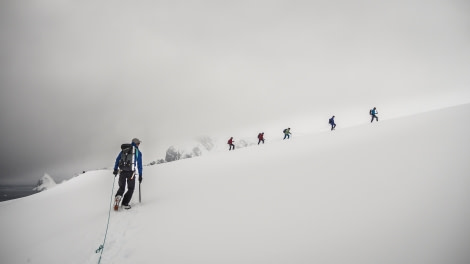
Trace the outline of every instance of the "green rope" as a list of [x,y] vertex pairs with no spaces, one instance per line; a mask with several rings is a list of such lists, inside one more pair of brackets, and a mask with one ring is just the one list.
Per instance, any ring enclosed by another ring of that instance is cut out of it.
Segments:
[[99,264],[100,264],[102,255],[104,250],[104,247],[106,240],[109,224],[111,210],[113,198],[114,188],[116,176],[115,175],[113,182],[111,196],[110,206],[109,208],[107,224],[103,244],[101,244],[97,250],[94,252],[97,253],[101,252],[100,257],[98,263]]

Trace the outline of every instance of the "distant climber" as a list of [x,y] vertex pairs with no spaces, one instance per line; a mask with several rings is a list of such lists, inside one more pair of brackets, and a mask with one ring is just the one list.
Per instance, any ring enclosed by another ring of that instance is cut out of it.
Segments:
[[285,138],[289,139],[291,134],[290,129],[291,128],[287,128],[283,130],[284,136],[283,140],[287,139]]
[[375,106],[374,108],[370,110],[370,115],[372,116],[371,123],[373,122],[374,118],[375,118],[378,123],[378,119],[377,115],[378,113]]
[[331,126],[331,130],[334,130],[336,126],[335,121],[334,120],[335,116],[333,116],[329,119],[329,123]]
[[229,146],[229,151],[233,149],[234,151],[235,147],[234,145],[233,142],[234,144],[233,138],[232,136],[228,141],[228,143],[227,143]]
[[258,140],[258,145],[262,142],[264,145],[264,132],[260,133],[258,135],[259,142]]

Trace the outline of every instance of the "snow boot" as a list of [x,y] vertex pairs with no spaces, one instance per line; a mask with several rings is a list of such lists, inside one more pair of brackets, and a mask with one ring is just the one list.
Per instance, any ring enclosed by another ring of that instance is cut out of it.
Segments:
[[118,211],[119,207],[120,199],[121,201],[121,196],[119,195],[118,194],[115,198],[114,210],[117,211]]

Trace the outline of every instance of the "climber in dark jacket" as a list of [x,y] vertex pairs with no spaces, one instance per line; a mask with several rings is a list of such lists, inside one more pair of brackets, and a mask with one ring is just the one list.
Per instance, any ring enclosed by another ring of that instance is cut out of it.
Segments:
[[334,120],[335,116],[333,116],[329,119],[329,123],[331,126],[331,130],[334,130],[336,126],[335,121]]

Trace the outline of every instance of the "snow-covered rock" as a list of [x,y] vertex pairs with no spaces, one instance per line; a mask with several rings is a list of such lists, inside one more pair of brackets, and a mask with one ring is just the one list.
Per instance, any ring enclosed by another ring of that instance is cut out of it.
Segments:
[[214,146],[214,143],[212,139],[208,137],[202,137],[195,140],[187,142],[182,143],[178,145],[174,145],[169,147],[166,153],[165,162],[170,162],[178,160],[201,156],[206,153],[212,150]]
[[40,192],[54,187],[57,185],[55,181],[53,180],[51,176],[46,173],[45,173],[43,177],[38,181],[37,186],[32,190]]

